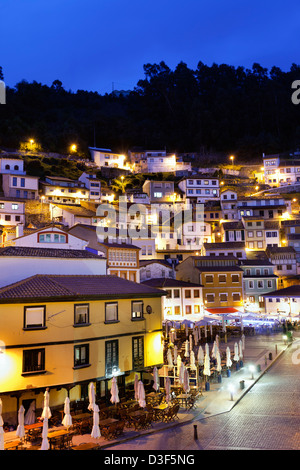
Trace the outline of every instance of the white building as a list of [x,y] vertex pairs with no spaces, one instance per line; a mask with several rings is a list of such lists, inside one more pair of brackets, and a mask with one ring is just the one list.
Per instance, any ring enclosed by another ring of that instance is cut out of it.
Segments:
[[125,163],[126,156],[122,154],[113,153],[111,149],[107,149],[90,147],[89,148],[93,162],[100,168],[103,167],[109,167],[121,169],[131,170],[131,166]]
[[6,173],[2,175],[2,187],[5,197],[15,198],[30,199],[38,199],[38,188],[39,178],[37,177],[25,175],[15,174],[8,174]]
[[106,275],[106,259],[84,250],[68,250],[51,248],[21,247],[11,246],[0,249],[0,287],[6,286],[37,274],[57,274],[62,275],[69,274],[96,275],[94,274]]
[[300,152],[295,152],[294,154],[282,155],[278,154],[274,155],[269,155],[267,156],[263,155],[264,173],[265,184],[267,184],[273,187],[286,186],[291,185],[296,183],[300,184]]
[[55,204],[50,203],[49,208],[51,217],[54,222],[59,222],[68,227],[71,227],[77,224],[97,225],[102,218],[97,216],[96,210],[92,210],[79,205],[71,204],[73,205]]
[[147,260],[140,260],[140,280],[141,282],[155,278],[169,278],[174,279],[176,278],[176,274],[174,270],[174,266],[167,261],[163,260],[149,259]]
[[101,201],[101,183],[99,179],[93,174],[89,174],[85,172],[78,178],[79,181],[84,183],[85,187],[89,190],[89,198],[90,200]]
[[237,220],[238,218],[237,201],[237,192],[232,190],[226,190],[221,193],[220,198],[220,203],[222,211],[222,218],[225,220]]
[[191,321],[199,321],[203,315],[204,311],[202,292],[202,285],[166,278],[156,278],[143,282],[143,284],[165,290],[167,295],[162,297],[162,301],[163,305],[162,309],[163,315],[163,321],[167,320],[176,321],[190,320]]
[[266,314],[271,315],[282,317],[286,317],[286,319],[291,319],[294,317],[299,317],[300,307],[300,285],[293,285],[291,286],[268,293],[262,295],[265,300],[265,310]]
[[185,194],[186,198],[192,199],[198,203],[203,203],[211,200],[218,199],[220,195],[219,180],[220,179],[208,176],[201,175],[194,177],[186,178],[179,182],[178,186]]
[[15,226],[19,224],[25,224],[25,203],[18,200],[14,198],[13,199],[7,198],[0,198],[0,225],[5,226]]
[[43,194],[46,201],[51,202],[55,202],[67,204],[77,204],[81,201],[88,201],[90,196],[89,197],[90,190],[84,186],[86,185],[82,181],[74,180],[69,178],[61,177],[47,176],[44,181],[40,182]]
[[23,235],[21,230],[19,231],[18,236],[10,241],[10,246],[25,247],[50,248],[57,249],[61,249],[84,250],[87,245],[88,245],[87,241],[74,236],[67,232],[54,226],[51,226],[38,230],[27,235]]
[[20,158],[22,157],[15,156],[15,157],[5,155],[7,156],[1,156],[0,159],[0,172],[1,174],[22,175],[26,175],[26,173],[24,170],[24,161]]

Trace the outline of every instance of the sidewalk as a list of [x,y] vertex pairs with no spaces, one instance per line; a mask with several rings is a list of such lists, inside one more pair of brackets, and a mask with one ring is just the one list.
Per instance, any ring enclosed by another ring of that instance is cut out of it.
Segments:
[[[284,342],[282,333],[275,333],[277,334],[265,335],[246,336],[245,341],[245,347],[243,361],[243,367],[236,371],[233,365],[231,372],[231,377],[222,377],[222,383],[214,383],[210,382],[210,391],[203,390],[203,396],[198,399],[194,408],[190,410],[181,409],[178,414],[178,419],[174,422],[167,423],[155,422],[151,428],[143,431],[136,431],[129,429],[125,429],[124,435],[115,440],[106,441],[103,437],[97,439],[93,438],[89,435],[75,435],[73,438],[73,445],[78,445],[82,443],[98,443],[99,450],[152,433],[159,432],[171,427],[178,426],[191,422],[209,418],[211,416],[230,411],[272,365],[281,354],[283,354],[289,345]],[[234,338],[227,343],[221,342],[219,346],[221,351],[225,350],[228,345],[233,352],[234,342],[239,342],[240,338]],[[4,438],[5,442],[11,441],[15,439],[15,432],[9,432],[4,434]],[[240,381],[244,381],[244,388],[241,388]],[[249,365],[253,366],[254,371],[250,372]],[[233,393],[229,388],[233,387]],[[212,344],[209,345],[211,352]]]

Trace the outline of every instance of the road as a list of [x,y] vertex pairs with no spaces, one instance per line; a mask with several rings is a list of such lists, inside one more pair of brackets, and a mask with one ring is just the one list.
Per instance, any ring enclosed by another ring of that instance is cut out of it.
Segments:
[[[235,406],[230,412],[225,413],[176,427],[166,431],[147,435],[106,449],[110,451],[125,450],[166,450],[170,451],[223,450],[300,450],[300,341],[286,350],[273,365]],[[194,424],[197,424],[198,439],[194,440]],[[299,347],[299,360],[296,352]]]

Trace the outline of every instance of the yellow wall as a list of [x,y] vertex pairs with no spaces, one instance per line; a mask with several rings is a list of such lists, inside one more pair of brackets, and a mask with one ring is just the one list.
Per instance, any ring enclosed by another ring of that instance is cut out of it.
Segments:
[[[24,331],[23,326],[24,305],[31,306],[36,304],[0,304],[0,345],[6,345],[0,354],[0,397],[4,400],[4,393],[21,390],[23,399],[33,394],[33,389],[59,386],[65,384],[71,384],[105,376],[105,341],[118,339],[119,345],[119,372],[132,371],[132,336],[144,336],[144,367],[152,366],[163,363],[163,349],[161,341],[162,316],[161,305],[161,297],[135,299],[144,301],[144,311],[147,305],[151,305],[153,313],[149,315],[144,312],[144,320],[138,321],[131,321],[131,299],[109,299],[118,302],[118,323],[105,324],[105,301],[77,302],[60,302],[46,303],[46,329]],[[22,376],[22,367],[23,349],[45,348],[45,373]],[[82,343],[90,346],[89,367],[74,369],[74,344]],[[90,326],[74,327],[74,304],[89,303],[90,309]],[[61,392],[50,391],[52,405],[62,403],[67,394],[64,388]],[[70,391],[70,399],[78,399],[79,387]],[[14,408],[17,400],[13,400]],[[42,395],[39,399],[42,404]]]

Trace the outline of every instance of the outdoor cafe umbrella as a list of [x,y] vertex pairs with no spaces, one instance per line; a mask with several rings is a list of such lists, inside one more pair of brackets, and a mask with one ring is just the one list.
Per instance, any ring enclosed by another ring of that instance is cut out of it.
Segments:
[[139,381],[138,387],[139,405],[141,408],[145,408],[146,406],[145,395],[145,391],[144,386],[142,381]]
[[221,363],[221,359],[219,349],[218,349],[216,353],[216,362],[217,360],[216,370],[219,372],[221,372],[222,368]]
[[171,349],[169,348],[167,352],[168,370],[169,368],[169,370],[173,369],[173,361]]
[[239,344],[239,357],[242,361],[243,357],[243,353],[242,342],[240,339]]
[[189,342],[187,339],[185,342],[185,351],[184,355],[185,357],[189,357]]
[[210,367],[210,359],[208,354],[206,352],[204,360],[204,364],[203,375],[208,376],[212,375],[211,374]]
[[93,438],[97,438],[101,437],[101,434],[99,424],[99,408],[97,404],[94,404],[93,413],[93,424],[91,433],[91,437]]
[[192,370],[196,370],[195,357],[195,355],[193,351],[191,351],[190,360],[190,367]]
[[199,365],[203,365],[204,361],[204,354],[202,346],[200,344],[198,351],[198,363]]
[[189,344],[190,352],[193,348],[193,338],[191,334],[189,336]]
[[90,381],[88,394],[89,398],[89,401],[88,410],[93,411],[94,406],[95,402],[95,390],[94,383]]
[[62,421],[63,426],[68,427],[72,426],[72,417],[70,413],[70,401],[69,397],[66,397],[64,404],[64,417]]
[[195,345],[197,345],[199,338],[198,332],[198,328],[194,328],[193,333],[194,341]]
[[207,342],[205,345],[205,355],[206,353],[209,357],[209,346]]
[[153,370],[153,372],[154,382],[153,387],[156,392],[159,390],[159,379],[157,367],[155,366]]
[[49,450],[48,432],[48,418],[46,415],[43,420],[42,437],[42,442],[40,450]]
[[165,387],[166,401],[167,405],[170,401],[171,395],[171,384],[170,379],[171,378],[167,377],[165,379]]
[[177,362],[177,353],[178,355],[177,351],[177,347],[175,344],[174,349],[174,364],[178,363]]
[[177,375],[179,376],[181,366],[182,360],[181,362],[181,357],[179,354],[177,357]]
[[118,387],[115,375],[112,379],[111,396],[110,401],[112,402],[110,403],[115,403],[115,404],[119,403],[119,394]]
[[190,391],[189,380],[189,374],[187,368],[184,369],[184,373],[183,388],[185,393],[188,393]]
[[2,401],[0,397],[0,450],[4,450],[4,435],[3,424],[4,424],[2,416]]
[[229,346],[226,349],[226,365],[229,369],[232,365],[231,356],[231,352]]
[[42,413],[41,419],[48,418],[46,419],[50,419],[52,415],[51,412],[49,405],[49,393],[47,389],[44,394],[44,405]]
[[136,374],[135,373],[134,389],[134,393],[135,391],[134,396],[136,401],[138,401],[138,383],[139,385],[138,375]]
[[18,424],[16,432],[16,436],[20,438],[21,439],[25,437],[24,421],[24,417],[25,409],[23,405],[21,405],[18,412]]
[[234,358],[233,356],[234,361],[239,361],[239,358],[238,345],[239,344],[235,343],[234,348]]
[[242,338],[242,348],[244,352],[245,349],[245,336],[243,333]]
[[218,349],[216,341],[214,341],[213,346],[211,353],[211,356],[214,358],[216,358],[216,354]]
[[180,365],[179,377],[179,381],[181,384],[182,385],[183,385],[184,379],[184,371],[185,367],[182,361]]

